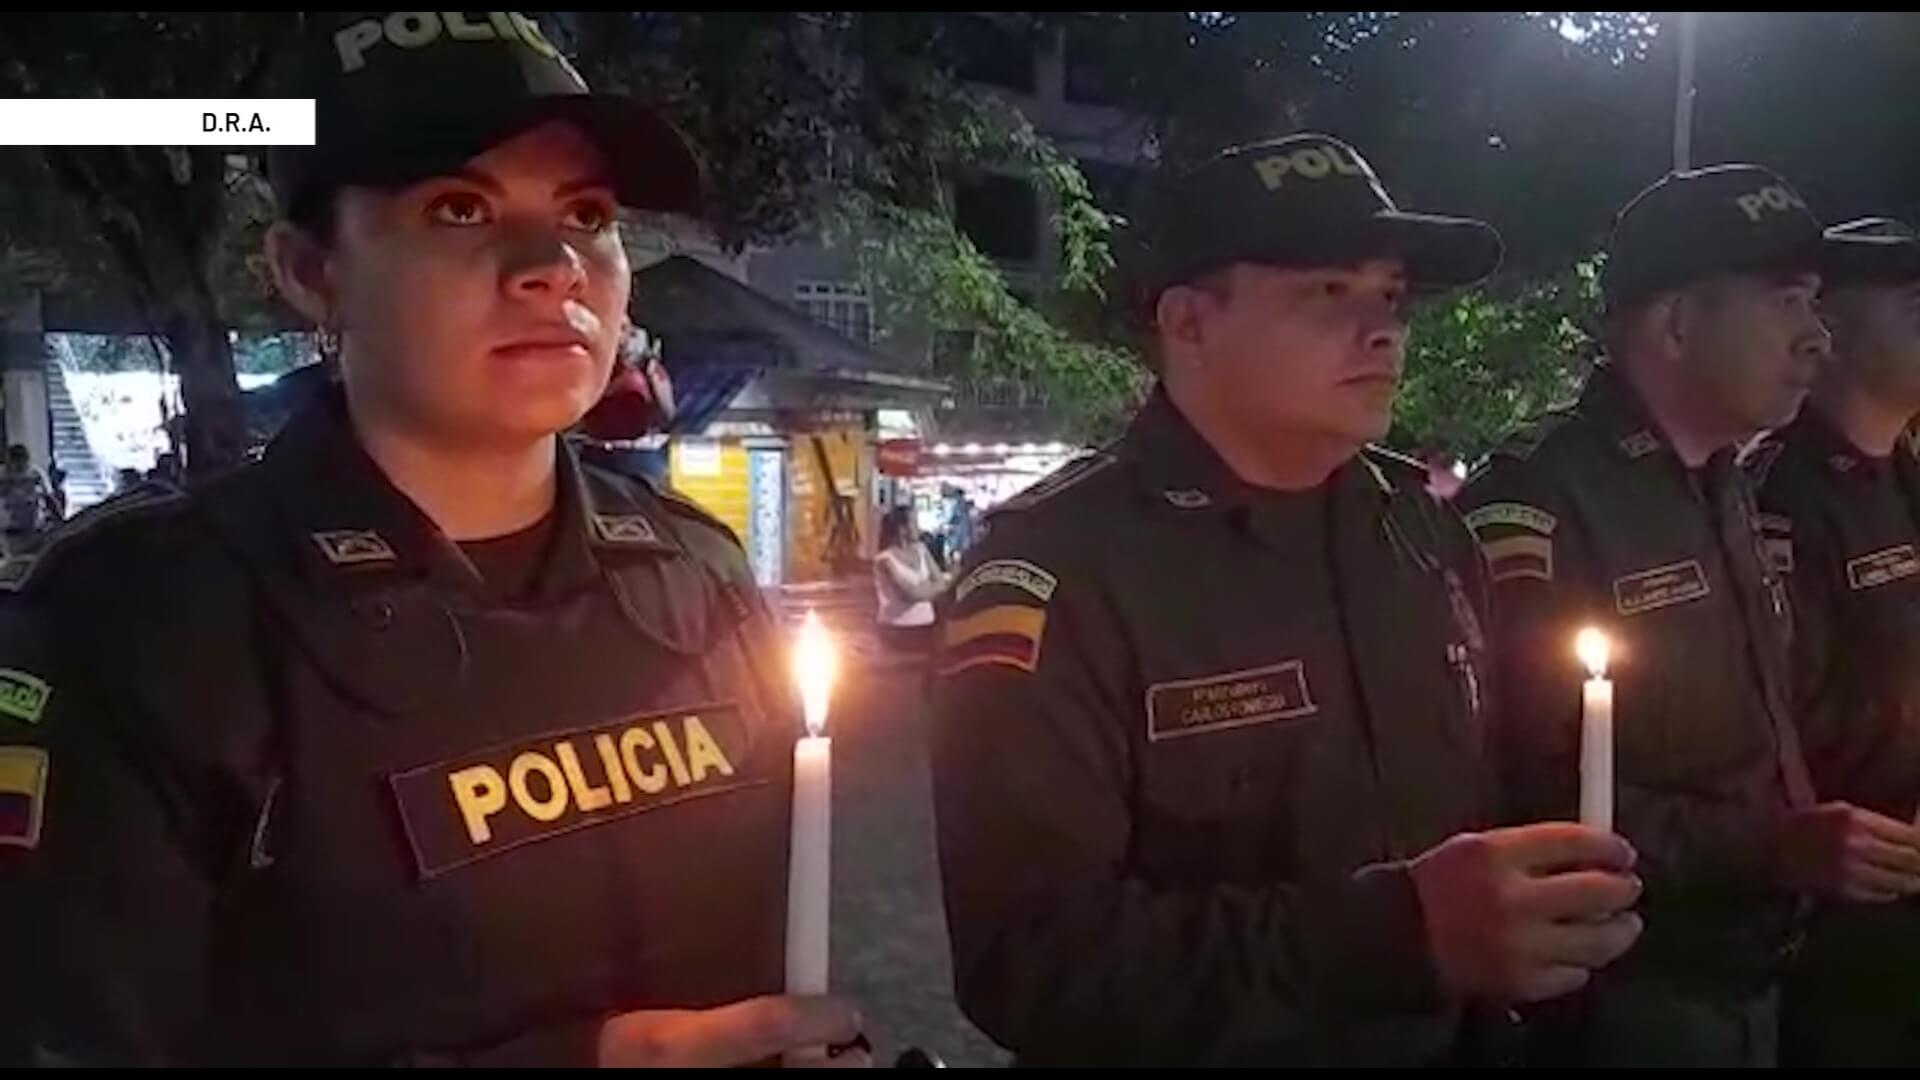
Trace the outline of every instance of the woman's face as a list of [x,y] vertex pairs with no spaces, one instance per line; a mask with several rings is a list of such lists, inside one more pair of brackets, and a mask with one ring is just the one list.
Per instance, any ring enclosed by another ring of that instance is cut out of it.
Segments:
[[617,229],[615,204],[602,155],[570,124],[555,122],[534,128],[477,156],[455,175],[437,177],[395,192],[350,186],[338,195],[336,234],[321,258],[322,312],[342,334],[342,374],[356,413],[440,441],[466,445],[508,445],[545,438],[574,424],[595,403],[609,379],[630,289],[630,269]]

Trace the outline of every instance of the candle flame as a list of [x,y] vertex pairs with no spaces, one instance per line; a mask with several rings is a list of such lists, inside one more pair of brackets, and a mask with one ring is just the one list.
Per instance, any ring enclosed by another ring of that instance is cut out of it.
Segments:
[[1596,628],[1589,627],[1580,631],[1576,638],[1575,647],[1576,653],[1595,679],[1605,677],[1611,652],[1611,644],[1609,638]]
[[833,641],[814,611],[809,610],[801,627],[792,651],[792,673],[800,694],[807,728],[810,735],[818,736],[823,733],[832,689],[838,674],[838,656]]

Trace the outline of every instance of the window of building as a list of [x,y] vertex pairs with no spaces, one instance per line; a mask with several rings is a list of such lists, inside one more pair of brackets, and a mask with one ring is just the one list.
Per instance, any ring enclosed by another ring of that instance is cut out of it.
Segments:
[[1037,85],[1035,47],[1024,36],[984,16],[956,20],[949,32],[948,43],[956,75],[962,79],[1029,94],[1035,93]]
[[1077,159],[1076,163],[1086,180],[1094,200],[1101,208],[1110,212],[1124,214],[1129,212],[1134,196],[1134,190],[1141,174],[1140,170],[1131,166],[1087,159]]
[[1102,43],[1091,30],[1069,28],[1064,35],[1065,97],[1069,102],[1100,106],[1115,106],[1121,103],[1116,74],[1109,65],[1111,52],[1102,53]]
[[813,318],[855,341],[869,343],[873,340],[874,326],[872,303],[864,286],[850,282],[803,281],[795,283],[794,304]]
[[1016,263],[1033,263],[1038,256],[1038,196],[1032,185],[1016,176],[983,175],[956,185],[954,203],[956,225],[982,252],[993,259]]

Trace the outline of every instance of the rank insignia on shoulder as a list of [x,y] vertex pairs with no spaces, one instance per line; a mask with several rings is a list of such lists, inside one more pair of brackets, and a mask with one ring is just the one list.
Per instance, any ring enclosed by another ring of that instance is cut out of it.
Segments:
[[1195,489],[1169,489],[1162,492],[1165,501],[1176,508],[1187,510],[1202,509],[1212,505],[1212,498],[1206,492]]
[[653,545],[659,543],[657,532],[651,522],[646,517],[637,514],[617,515],[594,514],[592,520],[595,535],[603,542],[610,544],[632,544]]
[[398,561],[397,551],[382,537],[373,530],[336,530],[312,533],[312,538],[326,560],[334,566],[349,566],[392,563]]
[[1853,469],[1857,462],[1853,456],[1845,454],[1836,454],[1829,457],[1828,464],[1834,471],[1844,473]]
[[951,676],[975,667],[997,665],[1031,673],[1037,669],[1046,620],[1045,608],[1023,604],[1007,604],[987,608],[955,619],[945,624],[940,670],[941,676]]
[[1552,514],[1529,505],[1513,502],[1493,502],[1480,507],[1465,515],[1464,523],[1478,535],[1483,528],[1494,526],[1512,526],[1550,537],[1557,527],[1557,518]]
[[1661,445],[1659,438],[1650,431],[1642,430],[1631,434],[1619,441],[1619,448],[1631,459],[1638,459],[1658,451]]
[[37,560],[35,556],[15,556],[0,562],[0,591],[17,592],[22,588],[28,579]]
[[37,847],[41,832],[49,765],[49,756],[42,748],[26,746],[0,746],[0,845],[30,849]]
[[955,602],[964,601],[973,591],[988,586],[1004,586],[1024,592],[1043,603],[1049,602],[1057,587],[1057,577],[1029,561],[1012,559],[998,559],[983,563],[965,576],[955,588]]

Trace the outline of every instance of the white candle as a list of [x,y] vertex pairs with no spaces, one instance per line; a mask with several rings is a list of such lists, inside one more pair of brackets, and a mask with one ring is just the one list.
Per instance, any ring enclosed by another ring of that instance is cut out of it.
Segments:
[[1611,643],[1599,630],[1589,628],[1581,631],[1576,640],[1576,650],[1592,676],[1584,683],[1580,754],[1580,820],[1583,825],[1609,832],[1614,829],[1614,686],[1606,675]]
[[827,992],[829,971],[831,852],[831,739],[823,735],[832,686],[838,670],[835,649],[815,613],[809,611],[793,652],[793,673],[800,692],[808,733],[795,746],[786,949],[786,986],[788,993],[815,995]]

